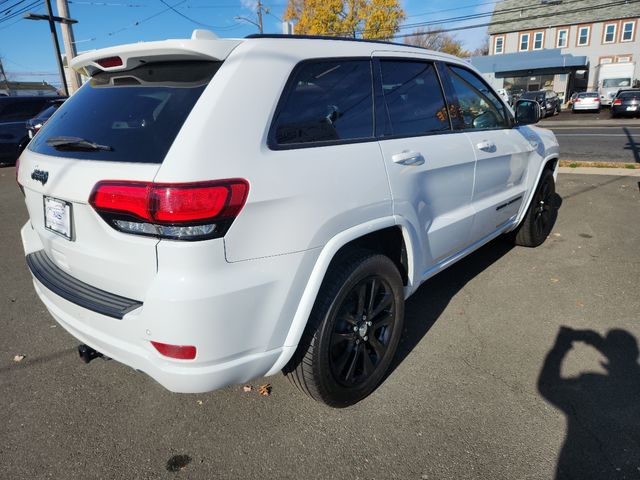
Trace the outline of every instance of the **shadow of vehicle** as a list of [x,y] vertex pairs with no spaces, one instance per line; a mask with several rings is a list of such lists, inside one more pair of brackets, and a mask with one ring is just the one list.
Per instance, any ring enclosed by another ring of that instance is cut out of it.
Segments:
[[[514,248],[513,235],[509,234],[500,236],[428,280],[408,299],[405,307],[404,330],[393,361],[386,375],[385,379],[396,369],[418,344],[436,322],[451,300],[467,283],[505,255]],[[553,206],[555,213],[552,220],[554,224],[559,210],[563,202],[563,199],[557,192],[554,197]]]
[[[636,338],[627,331],[619,329],[610,330],[604,338],[592,330],[576,330],[561,326],[554,345],[547,355],[538,380],[538,390],[543,397],[567,416],[567,435],[557,463],[556,479],[640,479],[640,366],[638,362],[639,351]],[[561,373],[562,363],[574,342],[582,342],[594,348],[607,358],[607,363],[602,364],[608,373],[584,373],[574,378],[562,378]]]

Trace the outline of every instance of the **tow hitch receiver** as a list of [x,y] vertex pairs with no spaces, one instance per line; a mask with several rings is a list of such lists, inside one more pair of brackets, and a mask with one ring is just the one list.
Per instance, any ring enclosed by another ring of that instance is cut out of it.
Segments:
[[87,364],[96,358],[103,357],[103,354],[84,344],[78,345],[78,353],[80,358],[83,362]]

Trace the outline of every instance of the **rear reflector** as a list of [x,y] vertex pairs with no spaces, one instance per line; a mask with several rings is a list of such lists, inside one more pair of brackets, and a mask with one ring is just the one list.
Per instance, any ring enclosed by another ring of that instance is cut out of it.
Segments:
[[189,360],[195,359],[196,355],[196,346],[190,346],[174,345],[151,341],[151,343],[154,347],[161,355],[172,358],[176,359]]
[[249,189],[249,183],[243,179],[231,179],[219,181],[177,184],[159,184],[147,182],[109,181],[97,182],[88,201],[98,213],[116,229],[130,233],[185,240],[197,240],[224,236],[234,219],[239,214],[245,203]]
[[95,61],[97,64],[104,68],[109,68],[121,66],[123,65],[123,62],[121,58],[117,56],[112,56],[114,57],[106,57]]

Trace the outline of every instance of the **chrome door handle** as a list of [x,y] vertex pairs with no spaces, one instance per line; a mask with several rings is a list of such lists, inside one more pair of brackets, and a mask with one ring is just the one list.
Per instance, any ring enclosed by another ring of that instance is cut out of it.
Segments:
[[491,151],[495,150],[495,145],[492,141],[485,140],[478,143],[477,143],[476,147],[480,150],[487,151]]
[[394,154],[391,158],[393,162],[401,165],[410,166],[416,166],[421,165],[425,163],[425,159],[419,152],[409,151],[405,151],[398,153]]

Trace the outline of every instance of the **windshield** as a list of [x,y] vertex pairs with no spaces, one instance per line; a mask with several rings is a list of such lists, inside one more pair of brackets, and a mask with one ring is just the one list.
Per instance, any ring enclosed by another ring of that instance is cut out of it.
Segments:
[[603,87],[627,87],[631,86],[631,79],[629,78],[615,78],[611,79],[607,79],[603,80]]
[[[32,151],[48,155],[81,159],[141,163],[161,163],[187,117],[206,86],[222,62],[183,61],[175,62],[149,63],[125,72],[102,72],[97,74],[59,108],[57,113],[42,129],[28,147]],[[109,148],[92,149],[80,148],[62,148],[58,142],[46,140],[59,138],[75,138]]]
[[577,96],[580,98],[597,98],[598,96],[598,94],[594,92],[595,93],[582,93]]

